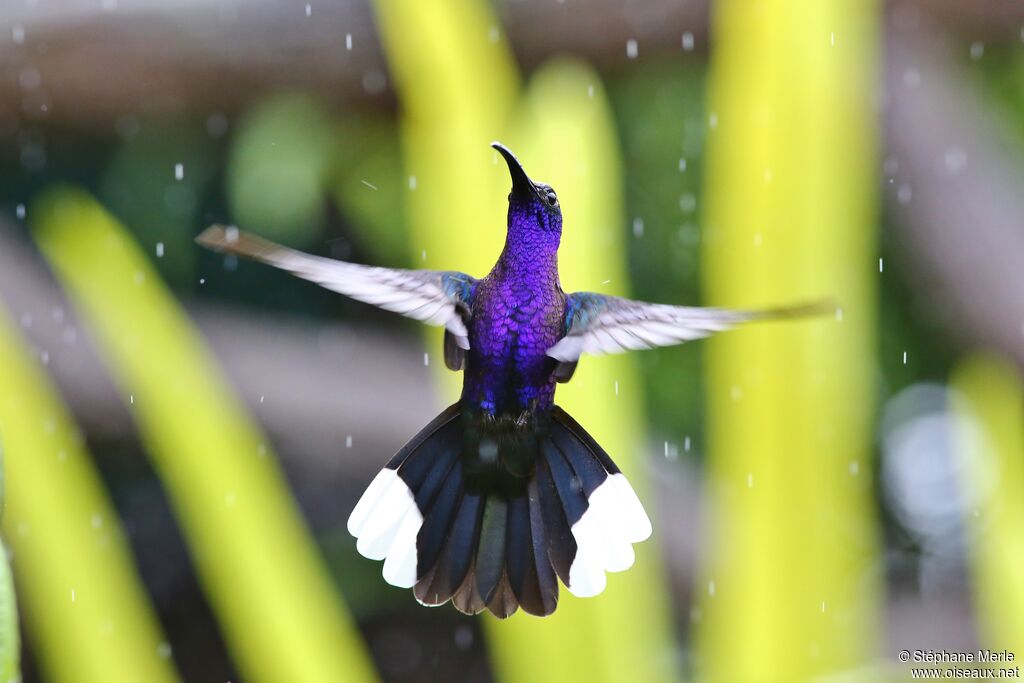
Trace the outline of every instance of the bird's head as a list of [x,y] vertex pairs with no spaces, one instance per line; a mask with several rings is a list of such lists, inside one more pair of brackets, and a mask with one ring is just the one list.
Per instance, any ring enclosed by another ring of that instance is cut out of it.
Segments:
[[507,163],[512,181],[512,187],[509,196],[508,228],[510,232],[532,233],[537,232],[548,234],[556,238],[560,236],[562,227],[562,218],[560,205],[556,193],[549,185],[532,181],[525,172],[522,166],[512,152],[499,142],[494,142],[491,146],[500,153]]

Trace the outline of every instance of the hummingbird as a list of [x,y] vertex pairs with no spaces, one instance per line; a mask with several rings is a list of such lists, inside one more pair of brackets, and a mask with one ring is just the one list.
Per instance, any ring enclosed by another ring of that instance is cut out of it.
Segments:
[[228,226],[212,225],[195,239],[201,246],[263,262],[355,299],[444,329],[443,354],[447,368],[463,372],[462,395],[409,441],[372,480],[348,517],[347,527],[363,557],[384,562],[382,576],[391,585],[412,589],[420,604],[435,606],[451,601],[460,612],[473,615],[486,610],[503,619],[520,608],[531,615],[548,616],[558,607],[559,579],[572,594],[585,598],[600,594],[606,586],[606,572],[624,571],[634,564],[633,545],[650,537],[653,525],[630,483],[605,451],[573,417],[555,403],[556,385],[571,381],[581,357],[666,346],[701,338],[749,321],[801,316],[821,311],[821,303],[755,311],[657,304],[589,292],[565,293],[560,284],[557,257],[564,222],[558,197],[551,185],[532,181],[510,149],[495,141],[491,146],[505,159],[511,177],[505,245],[489,274],[479,279],[458,271],[410,270],[367,266],[303,253]]

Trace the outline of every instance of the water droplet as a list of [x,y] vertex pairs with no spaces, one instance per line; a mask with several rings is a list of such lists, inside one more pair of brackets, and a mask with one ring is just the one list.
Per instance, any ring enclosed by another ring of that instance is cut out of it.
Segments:
[[352,448],[353,442],[353,438],[351,435],[347,435],[345,439],[345,447],[348,448]]
[[498,26],[492,26],[488,32],[488,39],[493,43],[497,43],[500,38],[500,32]]
[[206,129],[208,134],[212,137],[219,138],[226,134],[228,127],[228,118],[222,113],[217,112],[210,115],[206,121]]
[[20,220],[24,220],[26,213],[26,209],[24,204],[20,203],[16,205],[16,217]]
[[378,190],[377,186],[374,185],[362,178],[361,182],[368,187],[373,190]]
[[685,213],[691,213],[696,209],[697,201],[696,196],[692,193],[685,193],[680,197],[679,204],[681,210]]
[[742,397],[742,388],[738,385],[733,385],[730,390],[730,396],[733,401],[739,401]]
[[687,169],[687,161],[685,158],[681,157],[679,161],[678,167],[680,172],[685,172]]
[[715,582],[712,580],[708,582],[708,594],[711,598],[715,597],[716,591],[716,587]]
[[587,88],[587,92],[588,98],[593,98],[594,96],[595,90],[593,84],[589,84]]
[[826,603],[827,602],[823,601],[821,603],[821,612],[824,614],[826,611]]
[[76,592],[74,588],[72,588],[70,592],[70,597],[72,602],[76,602]]
[[984,54],[984,43],[980,41],[976,41],[971,44],[970,49],[970,55],[971,59],[976,61],[981,59]]
[[674,461],[678,459],[678,450],[676,445],[672,444],[668,441],[664,441],[664,457],[669,461]]
[[161,642],[157,647],[157,656],[162,659],[169,659],[172,653],[172,649],[170,644],[166,642]]
[[905,366],[907,363],[907,352],[905,349],[902,354],[902,362]]
[[955,175],[961,172],[965,167],[967,163],[967,156],[965,151],[961,147],[953,146],[945,150],[944,159],[945,168],[951,175]]
[[353,47],[352,33],[347,33],[345,39],[346,50],[351,51]]
[[155,252],[157,258],[162,258],[164,255],[164,242],[157,242]]
[[617,398],[619,395],[619,384],[618,380],[614,380],[614,393]]
[[841,322],[843,319],[843,310],[841,307],[837,307],[835,311],[835,317],[836,321]]
[[831,30],[830,35],[830,45],[833,46],[835,45],[835,32]]
[[429,366],[429,354],[424,352],[423,357],[423,362],[424,366]]
[[469,649],[472,646],[474,638],[472,629],[467,625],[461,625],[456,628],[454,636],[455,642],[457,648],[464,651]]
[[636,39],[629,39],[626,44],[626,54],[629,59],[635,59],[638,55],[638,45]]
[[305,14],[307,17],[311,16],[311,12],[312,10],[311,6],[308,2],[305,6]]
[[408,188],[412,191],[416,190],[417,186],[417,179],[415,175],[410,175],[408,179]]
[[859,473],[859,462],[855,460],[849,462],[849,472],[851,476],[857,476]]
[[638,218],[634,218],[632,226],[633,228],[633,233],[634,237],[639,238],[643,236],[644,232],[644,222],[642,218],[636,217]]
[[904,71],[903,78],[904,84],[908,87],[914,88],[920,85],[921,81],[921,73],[915,68],[909,68]]
[[709,120],[708,122],[709,128],[713,130],[717,128],[718,122],[718,117],[717,113],[713,112],[709,116]]
[[181,163],[176,163],[174,169],[174,175],[176,180],[180,181],[184,179],[184,165]]
[[749,488],[753,488],[754,482],[754,477],[753,473],[748,472],[747,477],[747,487]]
[[687,437],[684,437],[684,450],[685,452],[689,452],[691,448],[691,440],[689,436],[685,436]]
[[683,50],[688,52],[694,50],[695,43],[694,36],[692,32],[685,32],[682,34],[681,45]]
[[103,524],[103,520],[102,515],[97,513],[92,516],[91,520],[91,524],[94,529],[98,529],[102,528]]
[[12,27],[12,39],[14,43],[19,45],[24,43],[25,35],[24,26],[17,24]]
[[130,394],[130,404],[134,404],[134,395],[132,394]]
[[884,272],[884,262],[882,257],[880,257],[879,260],[879,271],[880,273]]
[[912,190],[909,184],[902,184],[897,191],[897,198],[900,204],[905,206],[909,204],[912,198]]

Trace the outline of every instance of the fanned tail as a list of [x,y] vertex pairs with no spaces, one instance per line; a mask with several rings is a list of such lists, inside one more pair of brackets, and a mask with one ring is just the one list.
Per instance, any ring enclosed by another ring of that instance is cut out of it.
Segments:
[[[634,561],[632,544],[646,539],[651,533],[650,523],[634,491],[607,454],[574,419],[557,406],[533,441],[532,467],[523,475],[517,466],[506,469],[502,442],[494,443],[466,438],[466,422],[457,403],[445,410],[410,441],[371,482],[349,518],[348,529],[358,540],[357,549],[369,559],[385,560],[383,575],[390,584],[413,589],[417,600],[426,605],[441,605],[451,600],[458,610],[471,615],[487,609],[503,619],[519,609],[543,617],[557,608],[559,578],[573,594],[584,597],[596,595],[605,588],[605,571],[625,571]],[[522,485],[508,486],[494,478],[478,478],[479,462],[490,463],[498,477],[517,477]]]

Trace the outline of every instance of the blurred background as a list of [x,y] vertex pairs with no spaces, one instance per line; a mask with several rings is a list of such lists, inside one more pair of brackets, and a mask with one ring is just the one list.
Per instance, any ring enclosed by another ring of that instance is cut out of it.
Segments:
[[[8,0],[0,6],[0,448],[3,454],[3,540],[10,566],[0,569],[0,681],[698,681],[909,680],[900,652],[1003,650],[1024,657],[1024,276],[1024,5],[1007,0],[776,0],[441,0],[186,0]],[[564,208],[562,286],[669,303],[760,307],[823,296],[839,304],[834,318],[741,329],[706,342],[584,362],[558,398],[616,459],[643,498],[656,528],[630,572],[610,576],[606,593],[585,602],[563,593],[558,613],[543,621],[519,613],[507,622],[421,607],[357,553],[344,523],[362,489],[388,458],[458,393],[459,377],[444,370],[438,333],[263,267],[199,250],[191,240],[210,222],[232,223],[303,250],[362,263],[486,272],[503,244],[508,172],[488,144],[498,138],[516,151],[530,175],[557,188]]]

